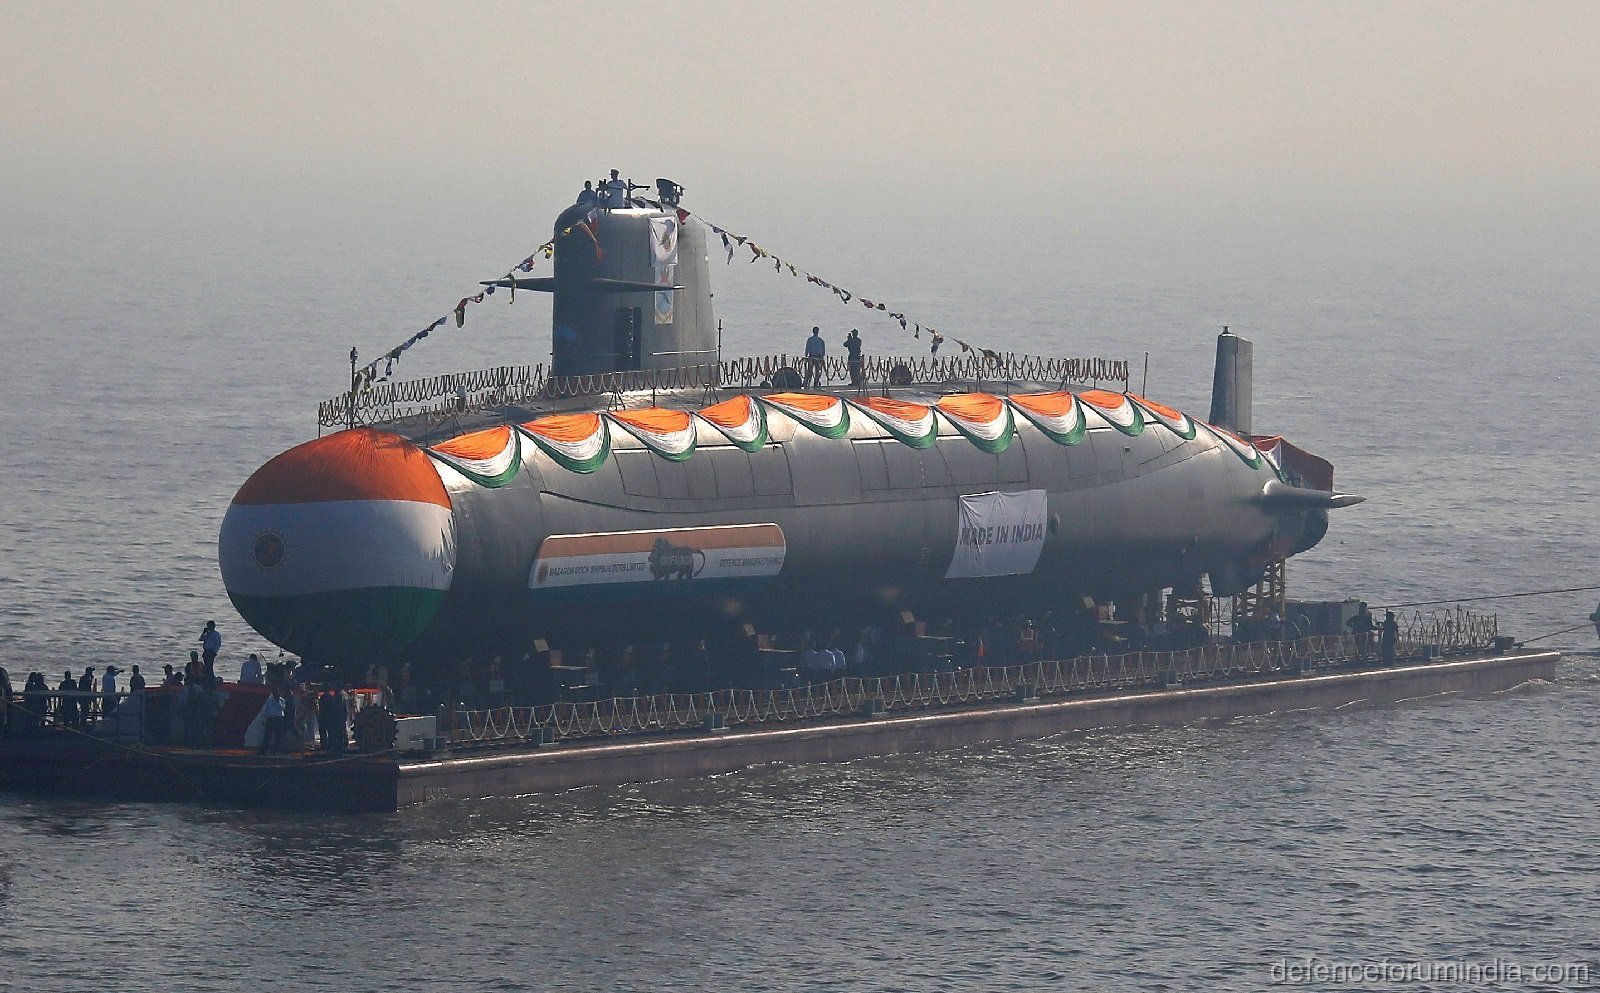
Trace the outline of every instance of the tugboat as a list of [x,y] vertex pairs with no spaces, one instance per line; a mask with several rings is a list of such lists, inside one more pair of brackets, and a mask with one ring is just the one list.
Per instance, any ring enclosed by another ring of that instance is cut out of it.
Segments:
[[[342,427],[269,460],[240,487],[220,527],[219,558],[224,585],[241,616],[267,639],[310,662],[427,666],[470,656],[521,656],[535,643],[577,650],[600,641],[736,626],[748,631],[864,623],[876,617],[1083,609],[1156,603],[1164,592],[1241,594],[1287,557],[1314,547],[1328,528],[1328,511],[1362,499],[1334,491],[1331,465],[1280,438],[1251,434],[1249,341],[1225,331],[1220,340],[1212,411],[1206,420],[1128,391],[1126,362],[1022,356],[969,347],[946,357],[868,356],[848,366],[833,358],[815,369],[783,356],[723,359],[712,308],[707,241],[766,254],[684,209],[678,184],[658,180],[658,195],[602,208],[579,202],[555,219],[552,277],[509,275],[484,291],[553,293],[551,362],[405,383],[375,382],[377,364],[354,372],[351,391],[322,405],[323,424]],[[814,377],[849,388],[805,387]]]

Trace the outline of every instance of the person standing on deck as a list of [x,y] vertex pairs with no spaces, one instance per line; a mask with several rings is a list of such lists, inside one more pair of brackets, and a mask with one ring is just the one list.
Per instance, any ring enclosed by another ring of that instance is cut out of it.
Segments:
[[77,683],[69,670],[64,672],[62,680],[57,688],[61,695],[57,699],[55,707],[55,724],[62,726],[77,726],[79,722],[79,709],[77,700],[72,694],[77,690]]
[[857,329],[852,329],[843,343],[848,354],[847,363],[851,386],[860,387],[864,381],[864,366],[862,354],[863,342]]
[[277,750],[282,739],[286,721],[285,712],[285,704],[280,687],[273,686],[263,709],[264,723],[264,735],[259,754],[266,754],[270,751]]
[[[79,719],[80,723],[89,723],[96,715],[95,698],[91,695],[85,695],[78,698]],[[94,675],[95,667],[86,667],[77,684],[77,690],[82,694],[93,694],[95,689]]]
[[610,173],[610,178],[604,185],[605,199],[604,206],[610,210],[625,209],[628,205],[628,183],[620,179],[618,170],[612,169]]
[[1359,606],[1357,613],[1347,621],[1346,625],[1358,639],[1358,658],[1365,659],[1370,655],[1372,636],[1376,626],[1366,602],[1362,601]]
[[101,684],[101,710],[103,715],[109,719],[115,714],[118,705],[117,696],[116,675],[121,671],[114,666],[108,665],[102,677]]
[[42,731],[49,704],[49,689],[45,678],[41,672],[35,671],[29,674],[23,690],[23,705],[28,728],[35,733]]
[[1386,616],[1381,626],[1380,643],[1380,650],[1382,661],[1386,664],[1391,664],[1395,661],[1397,649],[1399,626],[1393,611],[1386,611]]
[[805,377],[802,385],[809,387],[820,387],[823,379],[823,369],[826,352],[826,345],[820,334],[820,327],[814,326],[811,335],[805,343]]
[[580,206],[595,207],[598,203],[598,194],[593,185],[592,181],[585,181],[583,189],[577,196],[576,201],[576,205]]
[[222,639],[220,634],[216,629],[216,621],[208,621],[199,639],[202,649],[204,674],[208,682],[215,682],[215,661],[222,645]]
[[140,693],[146,688],[146,681],[141,673],[139,664],[133,664],[129,682],[129,693]]
[[1040,654],[1041,645],[1037,630],[1030,619],[1024,619],[1017,638],[1017,649],[1021,662],[1025,664],[1037,661]]

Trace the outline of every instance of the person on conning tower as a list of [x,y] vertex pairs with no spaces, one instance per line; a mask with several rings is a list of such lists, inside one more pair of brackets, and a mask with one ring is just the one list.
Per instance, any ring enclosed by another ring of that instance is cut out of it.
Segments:
[[605,196],[604,206],[610,210],[622,209],[628,206],[628,183],[620,179],[618,170],[613,168],[610,172],[610,178],[605,184],[604,190]]

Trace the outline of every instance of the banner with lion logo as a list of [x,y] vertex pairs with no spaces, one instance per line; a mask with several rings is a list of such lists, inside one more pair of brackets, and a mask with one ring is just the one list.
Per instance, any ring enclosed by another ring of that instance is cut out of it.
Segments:
[[529,589],[535,591],[613,584],[650,584],[658,588],[652,592],[695,594],[703,583],[715,580],[750,580],[776,577],[782,569],[786,550],[784,534],[776,523],[618,532],[609,532],[550,536],[542,542],[530,572]]

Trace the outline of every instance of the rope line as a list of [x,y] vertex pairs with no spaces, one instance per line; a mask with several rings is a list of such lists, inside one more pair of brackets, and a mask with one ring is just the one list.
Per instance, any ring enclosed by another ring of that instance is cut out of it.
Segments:
[[1576,625],[1543,635],[1520,641],[1519,644],[1527,644],[1568,633],[1578,630],[1590,627],[1592,622],[1587,622]]
[[1538,596],[1600,591],[1600,585],[1551,590],[1532,591],[1478,596],[1449,598],[1436,600],[1418,601],[1381,605],[1374,609],[1389,609],[1419,606],[1425,606]]

